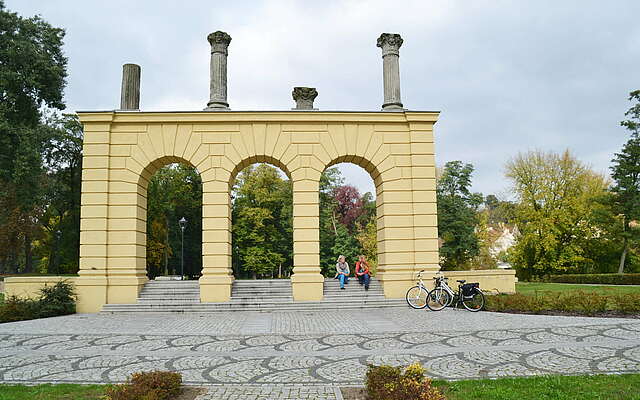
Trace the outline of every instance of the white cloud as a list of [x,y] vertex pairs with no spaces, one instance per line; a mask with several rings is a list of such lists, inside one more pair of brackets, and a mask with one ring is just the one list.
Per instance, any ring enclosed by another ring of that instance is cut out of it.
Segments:
[[112,109],[118,107],[121,66],[125,61],[142,64],[142,105],[144,109],[202,109],[207,103],[209,48],[205,35],[217,29],[229,32],[233,38],[229,52],[229,101],[232,109],[288,109],[292,107],[291,90],[295,85],[314,86],[320,91],[315,105],[324,110],[380,109],[382,101],[381,57],[374,43],[381,32],[400,32],[405,40],[400,57],[403,102],[409,109],[442,110],[436,129],[437,163],[458,159],[476,165],[475,190],[487,193],[503,191],[507,185],[502,176],[503,161],[521,150],[537,149],[561,151],[567,148],[599,171],[607,171],[610,159],[627,137],[618,124],[628,106],[626,93],[638,88],[637,61],[640,57],[639,2],[631,0],[606,3],[595,1],[405,1],[253,1],[224,3],[205,1],[142,1],[118,0],[107,2],[31,0],[6,0],[6,7],[27,16],[38,12],[48,21],[67,30],[66,47],[70,73],[66,99],[70,109]]

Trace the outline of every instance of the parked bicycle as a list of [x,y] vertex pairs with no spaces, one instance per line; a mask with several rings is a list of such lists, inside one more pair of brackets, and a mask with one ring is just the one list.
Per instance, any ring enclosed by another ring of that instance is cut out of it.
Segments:
[[427,297],[426,306],[433,311],[439,311],[448,306],[455,304],[456,308],[461,305],[466,309],[473,312],[479,311],[484,307],[485,301],[484,295],[479,287],[479,283],[466,283],[466,280],[457,280],[458,284],[458,290],[454,291],[447,283],[448,278],[444,277],[440,272],[433,278],[435,281],[435,287],[429,293]]
[[429,292],[425,286],[422,278],[422,274],[425,270],[421,270],[417,275],[417,285],[413,287],[408,290],[405,297],[407,302],[412,308],[417,309],[421,309],[425,308],[427,304],[427,300]]
[[439,273],[434,277],[435,283],[434,289],[428,291],[423,281],[422,277],[423,269],[417,275],[417,285],[409,289],[406,294],[405,298],[410,307],[417,309],[422,309],[426,307],[433,311],[438,311],[455,303],[456,307],[462,306],[466,309],[473,312],[480,311],[484,306],[485,301],[484,296],[477,283],[468,283],[464,280],[458,280],[458,292],[452,290],[447,283],[448,278]]

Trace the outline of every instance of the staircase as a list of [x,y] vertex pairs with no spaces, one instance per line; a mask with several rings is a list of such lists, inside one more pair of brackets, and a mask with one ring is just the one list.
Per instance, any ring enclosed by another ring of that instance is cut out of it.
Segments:
[[241,311],[267,312],[290,311],[327,311],[337,309],[355,309],[397,307],[407,307],[403,299],[385,299],[381,284],[372,278],[368,292],[353,277],[343,291],[339,287],[339,281],[332,279],[324,279],[324,297],[322,301],[293,302],[291,282],[287,279],[261,280],[236,280],[233,284],[230,302],[220,303],[200,303],[198,281],[149,281],[140,293],[136,304],[106,304],[101,311],[108,313],[131,312],[141,313],[146,312],[183,312],[200,313]]

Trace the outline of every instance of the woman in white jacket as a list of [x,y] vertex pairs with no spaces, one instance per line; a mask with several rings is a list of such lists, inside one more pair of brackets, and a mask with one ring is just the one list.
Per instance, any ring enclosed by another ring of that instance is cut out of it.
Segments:
[[345,260],[345,256],[341,254],[338,258],[336,265],[336,269],[337,275],[336,275],[340,282],[340,287],[343,291],[345,289],[344,285],[348,282],[348,277],[350,272],[348,263]]

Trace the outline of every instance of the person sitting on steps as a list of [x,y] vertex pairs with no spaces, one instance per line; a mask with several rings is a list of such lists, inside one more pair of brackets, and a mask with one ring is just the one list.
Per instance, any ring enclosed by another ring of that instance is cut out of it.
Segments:
[[366,260],[364,255],[359,255],[359,261],[356,262],[355,273],[361,286],[364,284],[365,291],[369,289],[370,279],[370,271],[369,266]]
[[341,254],[338,258],[336,265],[336,269],[337,275],[336,275],[340,282],[340,289],[345,290],[344,284],[348,284],[348,276],[350,272],[348,263],[345,260],[345,256]]

